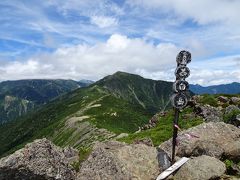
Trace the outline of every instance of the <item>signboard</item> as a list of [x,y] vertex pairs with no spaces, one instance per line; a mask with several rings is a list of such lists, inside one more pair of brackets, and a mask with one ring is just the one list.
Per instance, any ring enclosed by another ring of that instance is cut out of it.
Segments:
[[189,86],[188,82],[184,80],[178,80],[174,82],[173,87],[174,92],[178,93],[176,92],[182,92],[188,90]]
[[177,56],[176,60],[178,65],[182,65],[186,66],[187,64],[191,62],[191,53],[187,51],[184,50],[180,52]]
[[180,78],[181,79],[185,79],[190,75],[190,71],[188,67],[184,66],[180,65],[182,66],[178,66],[175,72],[176,77],[179,79]]
[[172,102],[173,107],[178,109],[182,109],[183,108],[187,105],[188,101],[188,100],[187,96],[183,93],[178,93],[173,95],[171,100]]

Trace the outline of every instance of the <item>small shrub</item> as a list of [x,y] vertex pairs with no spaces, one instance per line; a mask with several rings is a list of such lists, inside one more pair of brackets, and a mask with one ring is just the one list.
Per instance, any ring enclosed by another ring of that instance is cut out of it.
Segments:
[[[158,146],[159,145],[163,142],[171,138],[172,136],[172,128],[173,124],[174,112],[173,111],[169,111],[165,117],[160,117],[156,127],[146,130],[144,130],[138,133],[129,134],[129,136],[119,139],[119,141],[122,141],[128,143],[132,143],[136,140],[140,140],[144,138],[150,138],[153,142],[154,146]],[[187,129],[191,127],[196,126],[202,123],[203,121],[203,119],[199,117],[188,119],[190,120],[183,120],[182,115],[184,115],[184,113],[181,113],[180,116],[179,122],[179,126],[183,129]],[[187,108],[185,112],[191,112],[192,110]]]
[[224,162],[226,166],[227,170],[228,169],[234,164],[232,160],[226,159]]
[[80,164],[87,159],[91,152],[92,152],[92,148],[88,147],[89,148],[83,147],[82,146],[79,150],[79,164]]
[[80,163],[79,161],[78,161],[76,161],[72,163],[71,165],[77,173],[78,171],[79,173]]
[[214,107],[217,107],[218,106],[218,102],[216,98],[212,95],[210,95],[206,94],[205,96],[204,94],[200,101],[200,103],[204,104],[208,104]]
[[79,150],[79,157],[78,161],[73,162],[71,165],[76,171],[77,172],[79,172],[80,167],[81,163],[85,161],[88,157],[90,154],[92,150],[91,148],[81,147]]
[[223,120],[224,118],[224,122],[228,123],[230,121],[236,118],[237,115],[240,114],[240,110],[234,110],[229,113],[224,115]]

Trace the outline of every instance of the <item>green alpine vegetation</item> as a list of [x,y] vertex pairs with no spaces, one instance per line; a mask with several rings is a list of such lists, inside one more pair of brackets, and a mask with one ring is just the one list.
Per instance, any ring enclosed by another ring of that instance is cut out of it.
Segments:
[[36,111],[21,117],[14,121],[4,124],[0,126],[0,156],[9,153],[21,147],[28,142],[38,138],[46,137],[58,145],[63,146],[70,145],[77,148],[89,148],[93,142],[116,137],[119,133],[133,133],[138,130],[139,126],[143,126],[157,112],[169,107],[169,97],[172,92],[172,82],[156,81],[139,77],[141,76],[120,72],[114,74],[106,77],[88,87],[80,88],[63,95],[48,103]]
[[[141,140],[146,138],[150,138],[153,142],[154,145],[157,146],[164,142],[172,137],[172,129],[173,123],[172,125],[174,113],[173,110],[169,110],[166,115],[162,116],[158,115],[158,121],[156,127],[146,130],[136,133],[131,134],[118,140],[128,143],[133,143],[134,141]],[[179,126],[182,130],[187,129],[191,127],[196,126],[202,123],[203,123],[203,118],[198,116],[194,116],[193,108],[187,107],[189,108],[184,109],[180,114],[179,121]]]

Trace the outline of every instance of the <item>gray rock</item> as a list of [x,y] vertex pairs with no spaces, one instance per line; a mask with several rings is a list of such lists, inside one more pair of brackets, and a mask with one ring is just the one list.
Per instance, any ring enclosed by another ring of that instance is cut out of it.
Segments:
[[79,161],[79,151],[78,150],[68,146],[67,148],[66,146],[63,150],[63,152],[66,158],[68,159],[69,163],[73,163],[74,162]]
[[0,180],[10,180],[15,179],[20,180],[24,179],[25,180],[35,179],[39,180],[46,179],[52,179],[71,180],[75,179],[76,175],[75,171],[73,170],[63,152],[62,149],[56,146],[46,139],[39,139],[41,140],[36,140],[32,143],[27,144],[24,148],[17,151],[13,154],[3,158],[0,161]]
[[229,123],[235,126],[240,128],[240,114],[238,114],[238,116],[237,114],[235,118],[234,116],[229,119],[228,122]]
[[229,100],[227,97],[223,96],[219,96],[218,99],[219,101],[223,103],[227,103]]
[[235,141],[227,143],[226,146],[224,154],[227,157],[229,157],[227,158],[236,162],[239,162],[240,160],[240,141],[238,140],[239,141]]
[[239,113],[236,117],[236,120],[240,122],[240,115]]
[[161,172],[165,170],[171,166],[171,160],[167,153],[163,150],[159,148],[157,148],[158,152],[157,157],[159,165],[160,170]]
[[233,105],[228,105],[230,106],[226,107],[225,112],[226,115],[232,113],[234,111],[240,111],[240,110],[237,106]]
[[[222,157],[224,152],[230,152],[226,156],[226,158],[230,157],[232,158],[236,158],[239,156],[235,153],[231,153],[229,150],[228,143],[236,142],[240,142],[240,129],[232,125],[221,122],[214,123],[213,121],[209,123],[204,123],[179,133],[178,138],[179,143],[176,149],[176,155],[180,157],[187,156],[185,157],[204,155],[212,156],[218,158]],[[172,138],[158,146],[168,153],[171,158],[172,144]],[[190,135],[193,137],[189,138],[189,136]]]
[[235,105],[240,104],[240,98],[238,97],[232,97],[231,99],[231,103],[235,104],[237,104]]
[[[220,159],[223,153],[224,153],[224,149],[216,143],[212,141],[197,141],[195,145],[193,150],[192,151],[192,156],[196,156],[207,155],[213,157],[215,157]],[[182,151],[181,149],[180,151]]]
[[189,160],[187,163],[182,166],[174,176],[174,180],[207,180],[217,178],[223,175],[226,170],[225,164],[219,160],[213,157],[203,155]]
[[223,112],[222,114],[221,109],[214,107],[213,107],[209,105],[203,105],[205,106],[201,106],[201,110],[202,112],[201,114],[206,122],[219,122],[223,121]]
[[126,145],[128,144],[112,141],[111,142],[101,143],[97,143],[94,147],[92,152],[86,161],[82,165],[79,172],[78,177],[79,180],[112,180],[124,180],[135,179],[144,180],[155,179],[159,173],[156,148],[148,146],[142,144]]

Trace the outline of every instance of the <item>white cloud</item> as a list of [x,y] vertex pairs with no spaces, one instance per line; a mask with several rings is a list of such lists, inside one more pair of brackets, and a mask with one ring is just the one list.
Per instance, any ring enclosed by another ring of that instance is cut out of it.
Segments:
[[105,28],[115,26],[119,23],[118,22],[116,18],[104,16],[92,16],[91,18],[91,22],[92,24],[96,24],[97,26],[101,28]]
[[[0,59],[28,57],[28,59],[1,63],[0,69],[1,75],[0,80],[30,78],[68,78],[77,79],[86,78],[95,80],[119,70],[136,73],[152,79],[174,80],[175,57],[180,49],[185,48],[192,52],[193,60],[190,65],[192,73],[189,79],[192,83],[199,83],[204,85],[225,82],[240,81],[239,43],[240,25],[240,1],[234,0],[180,0],[130,0],[126,3],[118,4],[108,0],[94,0],[94,2],[87,0],[71,0],[67,1],[51,0],[41,2],[33,1],[25,3],[16,0],[0,2],[0,4],[9,7],[4,10],[6,16],[0,17],[1,27],[0,38],[10,43],[5,46],[7,50],[0,53]],[[41,53],[46,49],[54,52],[46,54]],[[24,48],[15,46],[16,43],[24,44]],[[223,58],[211,59],[220,54]]]
[[[159,80],[175,81],[174,70],[176,66],[176,55],[181,49],[170,43],[162,43],[155,45],[151,43],[147,42],[140,38],[129,38],[126,36],[118,34],[113,34],[105,43],[98,43],[92,46],[83,44],[57,49],[55,52],[35,57],[25,61],[16,61],[3,64],[0,68],[1,74],[1,80],[39,78],[58,78],[73,79],[77,80],[82,79],[89,79],[96,80],[117,71],[124,71],[132,73],[136,73],[148,78]],[[231,56],[223,58],[218,58],[201,61],[196,61],[193,59],[189,66],[191,70],[191,77],[188,79],[190,83],[196,83],[204,85],[209,85],[223,83],[228,83],[234,81],[240,82],[239,63],[240,54],[239,56]]]
[[193,61],[189,66],[191,70],[191,75],[189,78],[189,82],[195,84],[200,84],[205,86],[210,85],[222,84],[227,83],[236,82],[240,82],[240,70],[239,72],[240,66],[240,55],[237,55],[233,56],[228,56],[205,60],[195,62]]
[[180,50],[175,45],[167,43],[165,44],[154,45],[146,42],[142,39],[136,38],[131,39],[125,36],[118,34],[113,34],[105,43],[101,43],[91,46],[82,44],[80,45],[62,48],[57,49],[54,53],[31,58],[31,60],[23,61],[17,61],[13,63],[9,63],[4,65],[0,68],[3,72],[0,80],[13,79],[40,78],[63,78],[80,79],[84,78],[91,79],[98,79],[106,75],[111,74],[117,71],[125,71],[135,73],[140,71],[138,70],[144,70],[149,72],[153,71],[154,72],[161,70],[163,71],[175,64],[175,54]]
[[163,11],[168,12],[175,13],[175,15],[179,16],[185,19],[192,19],[199,24],[219,23],[220,22],[230,24],[239,24],[239,19],[240,13],[239,9],[240,5],[240,1],[236,0],[195,0],[194,1],[190,0],[130,0],[127,2],[131,5],[136,6],[141,6],[148,9],[159,9],[159,8]]
[[[128,0],[127,2],[134,11],[136,17],[141,17],[146,22],[153,22],[147,26],[149,27],[138,28],[144,33],[145,32],[147,38],[151,39],[155,39],[166,42],[170,42],[175,44],[179,44],[183,47],[190,49],[193,54],[199,58],[207,58],[214,56],[220,52],[224,52],[227,54],[233,54],[239,51],[240,46],[239,41],[240,27],[240,23],[239,19],[240,15],[240,1],[234,0],[191,0]],[[148,19],[144,18],[148,17]]]

